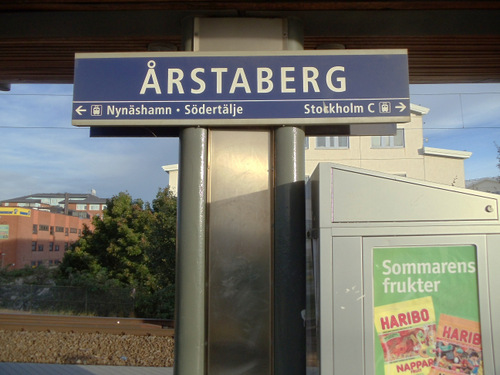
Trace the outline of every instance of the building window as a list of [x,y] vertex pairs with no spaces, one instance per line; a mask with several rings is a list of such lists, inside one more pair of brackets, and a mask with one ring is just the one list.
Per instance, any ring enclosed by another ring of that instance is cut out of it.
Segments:
[[38,232],[38,225],[34,224],[33,227],[33,234],[37,234]]
[[60,246],[59,245],[55,245],[55,250],[57,253],[60,249]]
[[70,233],[77,233],[77,228],[70,228]]
[[100,210],[100,205],[98,204],[93,204],[89,205],[89,210],[93,211],[97,211]]
[[67,228],[65,228],[65,236],[68,236],[69,234],[69,229]]
[[397,129],[396,135],[390,136],[372,136],[372,148],[400,148],[404,147],[404,129]]
[[41,252],[43,251],[44,247],[44,245],[43,244],[39,244],[38,247],[38,251]]
[[87,210],[87,205],[85,204],[77,204],[76,206],[76,210],[83,211],[83,210]]
[[37,249],[37,243],[36,241],[32,241],[32,251],[36,251]]
[[50,234],[53,235],[54,235],[54,226],[50,226]]
[[57,232],[64,232],[64,227],[58,226],[57,225],[55,229],[56,231]]
[[49,231],[49,226],[47,225],[39,225],[39,231]]
[[335,136],[333,137],[317,137],[316,140],[316,148],[319,149],[345,149],[349,148],[349,137],[345,136]]
[[54,244],[55,243],[51,242],[49,244],[49,251],[51,251],[51,253],[54,249]]

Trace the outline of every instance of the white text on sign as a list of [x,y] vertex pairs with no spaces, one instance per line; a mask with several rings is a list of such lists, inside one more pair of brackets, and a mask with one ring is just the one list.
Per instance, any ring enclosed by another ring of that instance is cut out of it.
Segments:
[[[229,87],[228,94],[233,94],[242,89],[247,94],[254,92],[264,94],[276,91],[283,93],[295,93],[300,89],[303,93],[314,92],[320,92],[318,79],[324,80],[329,90],[337,93],[346,91],[346,78],[339,73],[346,71],[344,66],[333,66],[324,73],[315,67],[302,67],[301,83],[297,84],[296,67],[281,67],[278,73],[267,67],[257,67],[255,72],[256,78],[254,82],[250,82],[247,73],[243,67],[239,67],[233,72],[229,72],[228,68],[222,67],[213,67],[208,71],[204,68],[195,68],[186,73],[182,68],[168,68],[166,82],[159,83],[155,69],[157,63],[152,59],[148,63],[148,70],[140,90],[141,95],[145,94],[148,90],[152,90],[160,96],[166,87],[166,94],[185,94],[183,82],[189,80],[198,86],[190,89],[190,94],[203,94],[207,89],[207,76],[212,75],[215,79],[215,94],[222,94],[224,87]],[[228,81],[232,82],[230,86],[223,84]]]

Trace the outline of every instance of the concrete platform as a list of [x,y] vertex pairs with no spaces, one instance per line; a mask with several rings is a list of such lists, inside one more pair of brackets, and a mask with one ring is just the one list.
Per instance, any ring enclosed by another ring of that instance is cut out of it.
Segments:
[[151,367],[114,366],[79,365],[45,364],[23,363],[0,363],[0,374],[3,375],[173,375],[173,368]]

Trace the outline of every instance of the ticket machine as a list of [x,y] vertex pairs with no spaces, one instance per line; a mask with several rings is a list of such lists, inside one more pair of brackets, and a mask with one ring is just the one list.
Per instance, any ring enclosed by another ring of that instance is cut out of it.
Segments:
[[403,375],[500,374],[500,242],[499,195],[452,187],[329,163],[318,164],[308,183],[308,222],[309,288],[307,317],[308,327],[308,373],[326,375]]

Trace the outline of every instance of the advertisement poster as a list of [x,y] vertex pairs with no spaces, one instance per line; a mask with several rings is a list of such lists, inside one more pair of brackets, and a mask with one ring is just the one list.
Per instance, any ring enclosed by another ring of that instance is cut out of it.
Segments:
[[9,237],[9,225],[0,225],[0,239],[8,239]]
[[376,375],[423,375],[474,374],[483,375],[481,337],[479,315],[477,273],[477,259],[475,246],[427,246],[425,247],[383,248],[373,248],[375,351]]
[[0,215],[9,216],[21,216],[30,217],[31,215],[31,209],[22,208],[18,207],[0,207]]

